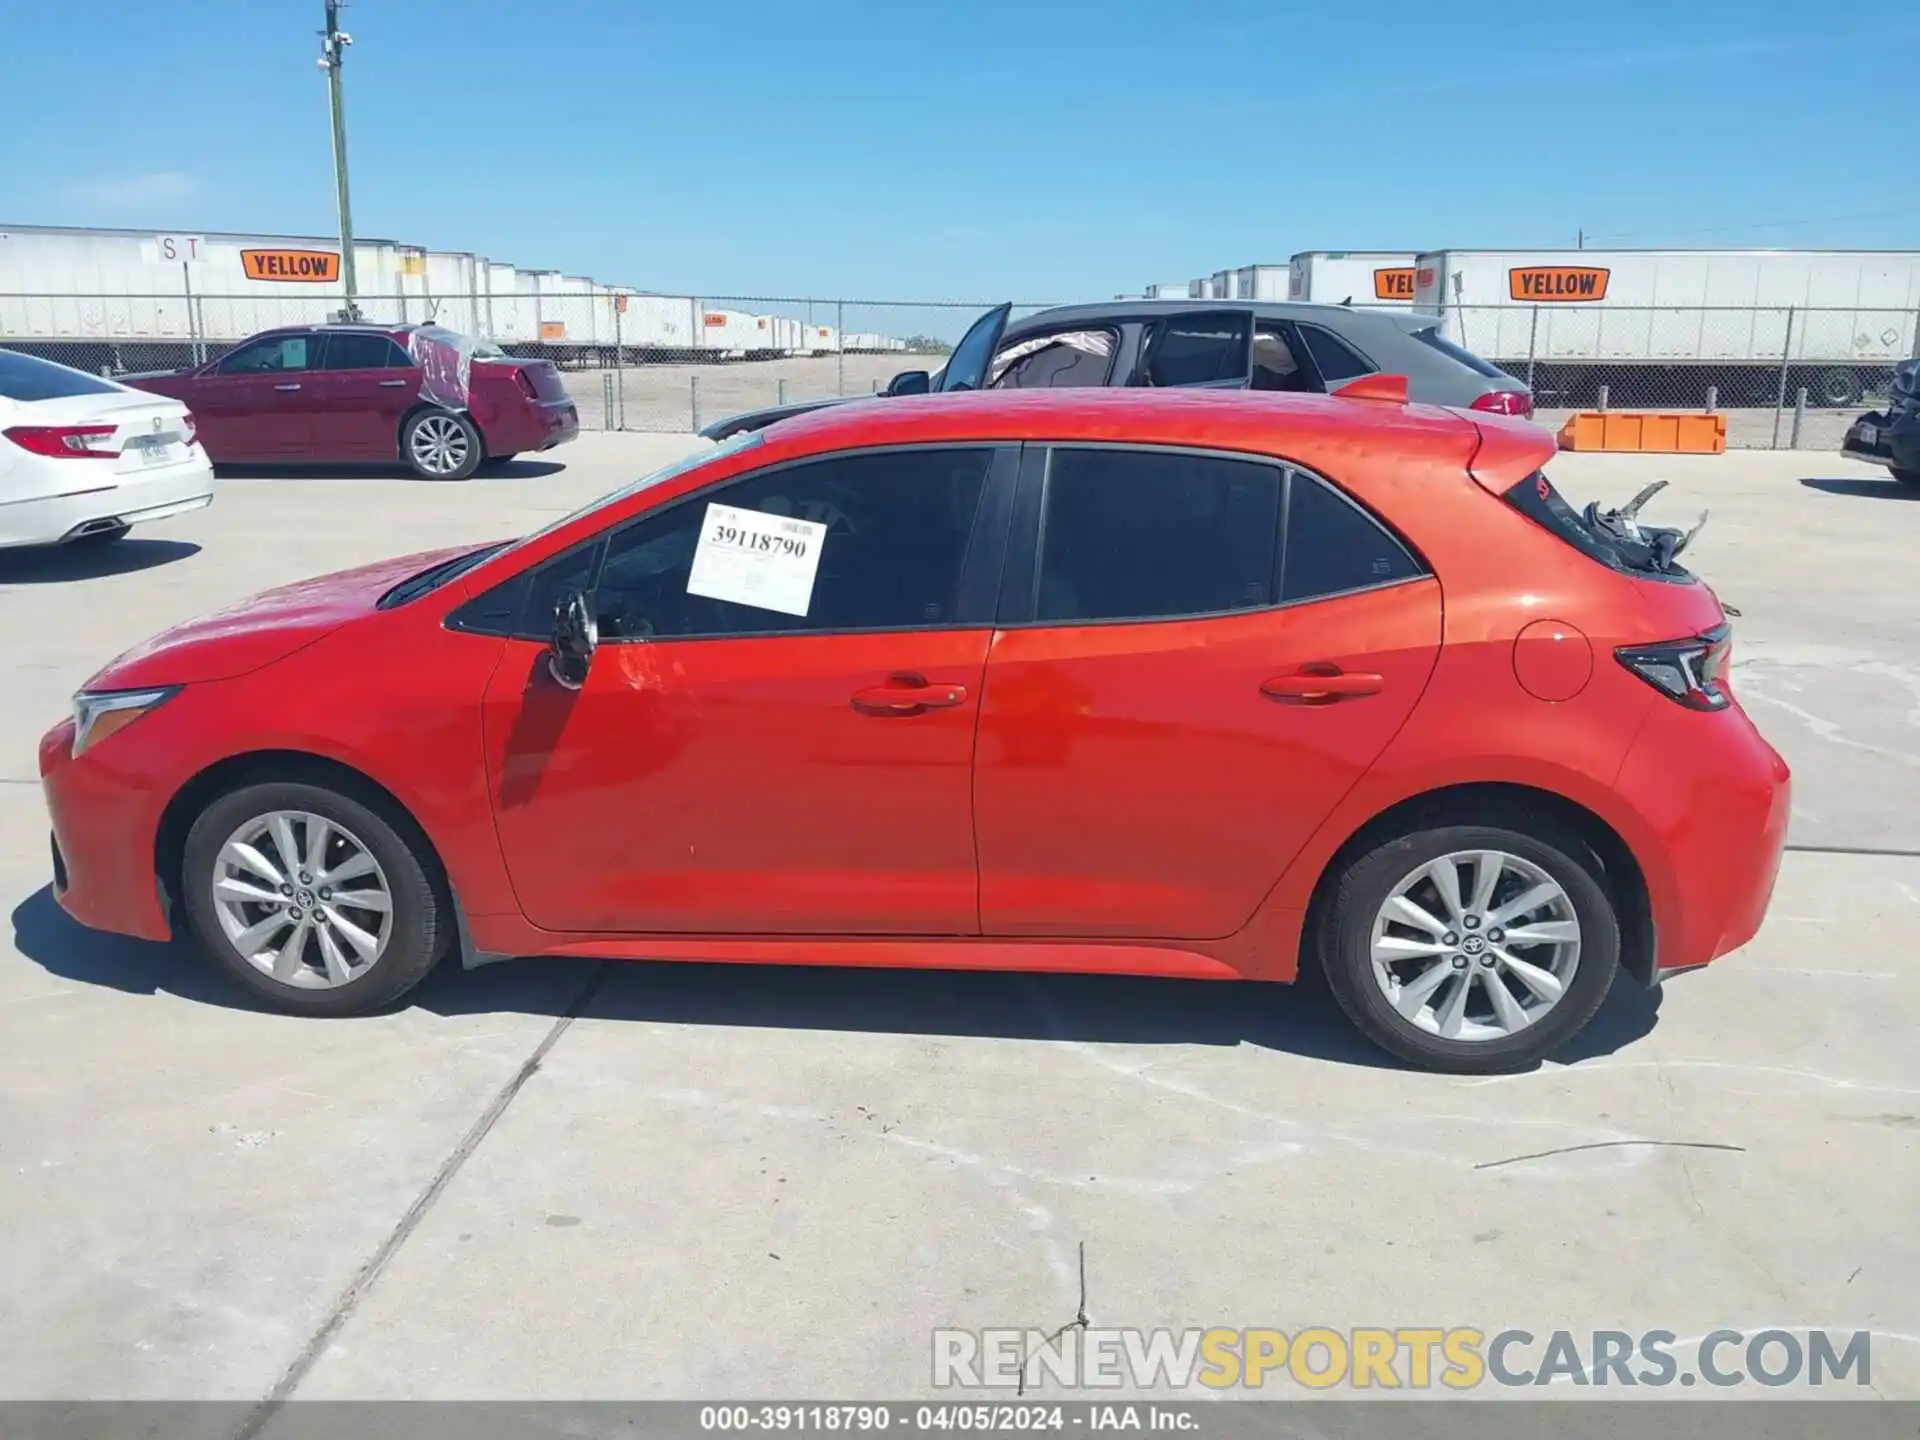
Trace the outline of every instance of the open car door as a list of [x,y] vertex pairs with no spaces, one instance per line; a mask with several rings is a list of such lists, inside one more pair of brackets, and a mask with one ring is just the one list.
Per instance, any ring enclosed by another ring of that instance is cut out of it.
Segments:
[[988,311],[975,321],[952,351],[934,389],[939,394],[984,388],[991,363],[1010,316],[1010,301]]

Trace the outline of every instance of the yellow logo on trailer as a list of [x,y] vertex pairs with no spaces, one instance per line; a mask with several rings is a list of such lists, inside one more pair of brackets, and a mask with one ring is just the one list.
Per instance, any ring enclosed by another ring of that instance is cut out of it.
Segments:
[[339,253],[303,250],[247,249],[240,252],[244,272],[249,279],[303,283],[328,283],[338,280],[340,275],[340,258]]
[[1511,298],[1516,301],[1533,302],[1584,302],[1603,300],[1606,294],[1610,272],[1607,268],[1568,266],[1532,266],[1512,268],[1509,273]]

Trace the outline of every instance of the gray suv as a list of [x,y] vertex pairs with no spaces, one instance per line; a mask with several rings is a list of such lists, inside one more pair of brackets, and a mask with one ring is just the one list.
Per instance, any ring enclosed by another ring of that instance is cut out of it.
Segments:
[[[1523,416],[1532,414],[1532,398],[1525,384],[1438,334],[1438,316],[1298,303],[1199,301],[1123,301],[1051,308],[1009,323],[1011,305],[1002,305],[982,316],[962,337],[937,375],[918,369],[896,375],[883,393],[893,395],[977,389],[1128,386],[1227,388],[1318,393],[1373,373],[1405,375],[1411,401]],[[837,396],[746,412],[708,426],[700,433],[710,439],[764,427],[780,419],[844,401]]]

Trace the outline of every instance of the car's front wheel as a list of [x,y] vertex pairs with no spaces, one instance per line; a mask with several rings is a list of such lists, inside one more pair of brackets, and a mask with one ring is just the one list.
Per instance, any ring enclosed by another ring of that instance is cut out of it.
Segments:
[[193,824],[185,842],[181,877],[184,903],[194,932],[209,954],[253,993],[289,1013],[336,1016],[365,1013],[390,1003],[420,983],[445,948],[449,923],[417,841],[405,835],[412,827],[348,795],[307,783],[271,782],[246,786],[212,802]]
[[486,457],[478,430],[467,416],[450,411],[423,410],[410,417],[403,426],[401,440],[402,454],[409,466],[423,478],[439,480],[464,480],[470,477]]
[[1534,1065],[1583,1027],[1602,1003],[1618,969],[1621,931],[1597,862],[1584,845],[1545,818],[1519,817],[1510,825],[1442,825],[1384,840],[1351,862],[1337,884],[1322,932],[1322,958],[1329,987],[1357,1028],[1382,1048],[1420,1068],[1461,1073],[1495,1073]]

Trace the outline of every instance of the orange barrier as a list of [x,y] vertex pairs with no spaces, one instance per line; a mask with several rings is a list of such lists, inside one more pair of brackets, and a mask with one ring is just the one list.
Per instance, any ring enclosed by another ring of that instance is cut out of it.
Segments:
[[1623,412],[1579,412],[1569,418],[1558,433],[1559,446],[1565,450],[1720,454],[1726,450],[1726,417],[1722,414]]

